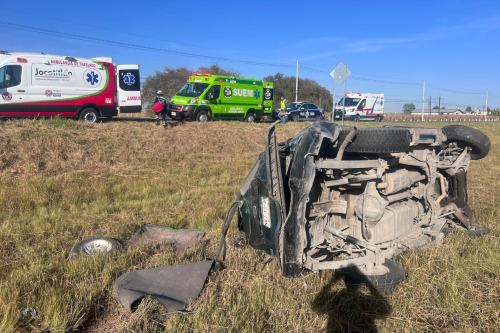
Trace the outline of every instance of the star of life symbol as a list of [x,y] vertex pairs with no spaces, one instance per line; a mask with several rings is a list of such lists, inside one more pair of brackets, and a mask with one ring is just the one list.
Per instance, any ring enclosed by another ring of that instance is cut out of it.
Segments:
[[131,86],[135,84],[135,76],[132,74],[128,72],[124,75],[123,76],[123,81],[127,86]]
[[85,72],[85,80],[87,84],[87,85],[92,86],[99,84],[100,80],[100,78],[99,73],[94,70],[89,70]]

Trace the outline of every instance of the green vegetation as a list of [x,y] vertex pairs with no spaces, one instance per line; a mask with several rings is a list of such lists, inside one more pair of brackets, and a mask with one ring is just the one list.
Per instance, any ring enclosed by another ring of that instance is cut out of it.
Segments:
[[406,114],[410,114],[415,111],[416,108],[414,104],[412,103],[408,103],[403,105],[403,113]]
[[[483,238],[471,239],[462,234],[452,234],[439,246],[408,253],[398,259],[408,273],[408,279],[388,299],[371,299],[365,289],[359,298],[345,290],[342,282],[331,282],[331,272],[290,279],[281,276],[275,263],[253,249],[228,247],[227,269],[209,278],[205,291],[193,306],[194,313],[167,315],[161,306],[151,301],[143,302],[133,315],[122,308],[113,296],[112,284],[119,275],[128,270],[197,261],[213,254],[225,213],[260,151],[267,125],[236,122],[189,123],[168,129],[145,122],[114,122],[91,124],[56,119],[0,122],[0,332],[63,332],[75,329],[96,332],[313,332],[336,329],[349,323],[352,331],[362,331],[372,319],[381,331],[391,332],[410,331],[468,332],[475,331],[498,331],[500,300],[500,255],[498,239],[500,148],[499,124],[477,123],[472,124],[490,135],[493,145],[489,157],[471,164],[469,190],[476,221],[491,228],[493,233]],[[187,227],[207,230],[208,242],[184,253],[175,253],[168,247],[139,248],[109,255],[68,260],[68,252],[73,244],[84,237],[100,235],[128,238],[145,222],[180,228]],[[293,136],[306,123],[291,123],[280,127],[280,140]],[[18,312],[32,306],[38,313],[33,323],[22,323]],[[358,127],[377,125],[358,123]]]
[[[316,81],[308,79],[303,79],[299,78],[298,88],[298,101],[304,101],[311,102],[316,104],[326,112],[330,112],[332,109],[332,96],[329,90],[318,84]],[[279,108],[280,98],[282,95],[290,102],[295,101],[295,82],[296,78],[291,76],[286,76],[278,72],[277,74],[268,76],[264,78],[265,81],[274,82],[274,103],[273,108],[275,109]]]

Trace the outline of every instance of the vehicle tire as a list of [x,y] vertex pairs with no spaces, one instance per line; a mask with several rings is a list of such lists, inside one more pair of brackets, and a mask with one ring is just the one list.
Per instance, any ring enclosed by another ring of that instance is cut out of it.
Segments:
[[196,120],[200,122],[206,122],[210,121],[210,114],[209,112],[205,110],[200,110],[196,115]]
[[121,241],[117,239],[113,238],[105,237],[92,237],[83,240],[77,243],[71,248],[69,256],[70,258],[74,258],[80,256],[90,256],[102,253],[107,253],[112,251],[116,251],[123,250],[123,245]]
[[251,123],[256,122],[256,116],[254,112],[248,112],[247,116],[245,117],[245,121]]
[[[345,152],[364,153],[389,153],[404,152],[409,150],[412,138],[409,130],[405,128],[396,128],[387,127],[383,128],[366,128],[358,129],[353,141],[346,148]],[[348,128],[343,128],[340,133],[338,140],[339,144],[341,144],[352,129]]]
[[360,120],[360,116],[358,115],[357,115],[354,117],[354,121],[357,122],[361,121]]
[[443,128],[443,131],[447,138],[447,142],[455,142],[461,147],[465,147],[467,146],[471,148],[471,158],[474,160],[478,160],[484,158],[488,153],[491,146],[490,138],[480,131],[476,129],[467,126],[459,125],[450,125]]
[[299,121],[299,116],[297,114],[293,114],[292,116],[292,120],[295,121]]
[[82,110],[79,115],[79,119],[87,122],[94,123],[99,119],[99,115],[97,111],[97,110],[94,109],[89,107]]
[[365,284],[376,289],[381,294],[385,295],[390,293],[401,283],[405,280],[406,273],[401,265],[392,260],[386,259],[383,265],[389,269],[387,273],[380,275],[365,275],[356,267],[349,267],[341,271],[340,274],[343,278],[347,286],[348,285],[360,285]]

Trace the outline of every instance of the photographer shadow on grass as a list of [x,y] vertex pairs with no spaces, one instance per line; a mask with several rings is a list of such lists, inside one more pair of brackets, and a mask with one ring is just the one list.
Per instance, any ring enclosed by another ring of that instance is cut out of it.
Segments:
[[[354,265],[347,269],[341,270],[337,270],[329,281],[316,296],[311,305],[313,310],[319,314],[328,314],[328,319],[326,332],[379,332],[375,323],[375,319],[384,319],[392,312],[392,308],[386,299]],[[339,290],[333,287],[342,280],[346,288]],[[361,277],[352,282],[353,273]]]

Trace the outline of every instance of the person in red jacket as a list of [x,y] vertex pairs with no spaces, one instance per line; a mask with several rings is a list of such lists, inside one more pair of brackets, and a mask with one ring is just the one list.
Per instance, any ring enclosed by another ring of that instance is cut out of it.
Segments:
[[163,120],[165,125],[167,124],[168,103],[166,99],[164,98],[162,90],[158,90],[155,97],[152,108],[156,115],[156,124],[159,125],[161,120]]

